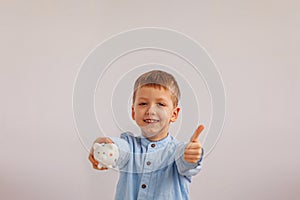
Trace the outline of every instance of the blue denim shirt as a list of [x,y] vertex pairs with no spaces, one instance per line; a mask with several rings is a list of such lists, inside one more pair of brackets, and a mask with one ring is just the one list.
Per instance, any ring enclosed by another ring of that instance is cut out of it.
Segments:
[[184,200],[188,199],[189,185],[191,181],[191,177],[199,172],[201,168],[202,155],[198,163],[194,164],[186,162],[183,158],[184,150],[186,146],[186,143],[180,142],[171,136],[170,134],[165,138],[159,141],[153,142],[145,138],[135,137],[130,133],[122,133],[121,138],[115,137],[111,138],[118,147],[120,155],[116,165],[120,171],[120,176],[116,191],[115,200]]

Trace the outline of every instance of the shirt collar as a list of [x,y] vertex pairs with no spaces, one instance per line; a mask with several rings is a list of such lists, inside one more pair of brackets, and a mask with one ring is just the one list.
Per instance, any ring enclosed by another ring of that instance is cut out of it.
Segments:
[[141,138],[141,142],[142,146],[148,146],[150,143],[150,145],[154,144],[156,148],[161,148],[166,146],[172,139],[172,138],[171,134],[168,133],[167,137],[164,138],[160,140],[156,141],[151,141],[146,138]]

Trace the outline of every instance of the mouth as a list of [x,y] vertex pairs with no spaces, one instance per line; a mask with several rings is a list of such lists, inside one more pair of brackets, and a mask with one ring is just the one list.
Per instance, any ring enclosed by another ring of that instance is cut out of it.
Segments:
[[153,119],[145,119],[143,120],[145,123],[152,124],[150,123],[155,123],[159,122],[159,120]]

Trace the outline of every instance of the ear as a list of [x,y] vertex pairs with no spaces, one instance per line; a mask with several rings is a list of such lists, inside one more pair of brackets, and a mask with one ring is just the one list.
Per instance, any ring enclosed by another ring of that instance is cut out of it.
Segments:
[[94,143],[93,148],[96,149],[101,145],[97,143]]
[[132,105],[132,119],[135,120],[135,116],[134,105]]
[[112,150],[113,149],[113,145],[111,144],[107,144],[106,147],[107,149]]
[[177,106],[176,108],[174,108],[171,119],[170,118],[170,122],[175,122],[177,120],[180,110],[179,106],[178,108]]

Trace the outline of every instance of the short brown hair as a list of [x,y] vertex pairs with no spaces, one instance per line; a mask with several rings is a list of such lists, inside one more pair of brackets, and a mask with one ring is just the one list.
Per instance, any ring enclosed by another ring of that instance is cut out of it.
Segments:
[[159,70],[153,70],[148,72],[147,72],[138,77],[139,78],[135,81],[134,88],[133,99],[133,103],[134,105],[137,88],[138,89],[142,87],[147,86],[156,88],[160,88],[162,87],[170,91],[173,104],[175,108],[178,104],[180,97],[180,90],[176,80],[172,75],[166,72]]

